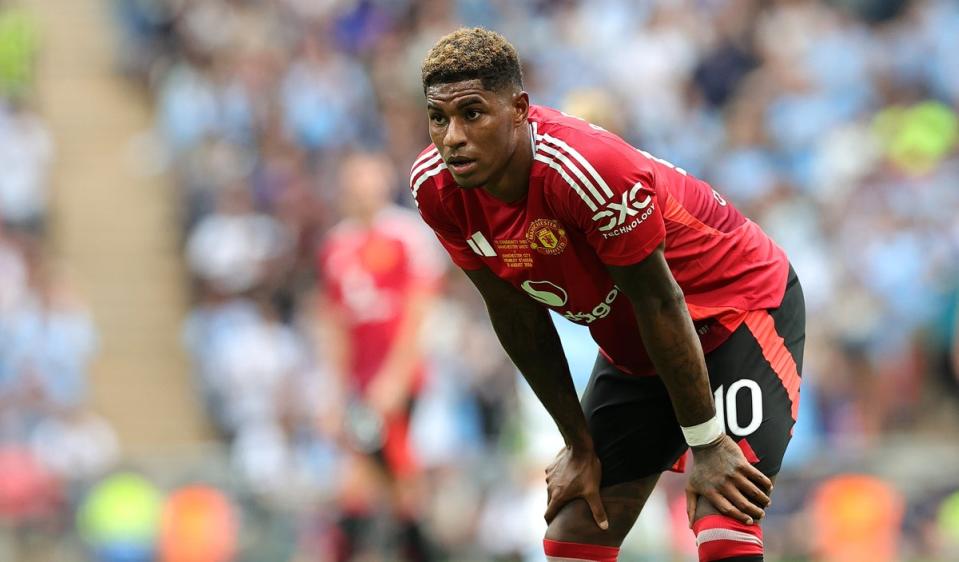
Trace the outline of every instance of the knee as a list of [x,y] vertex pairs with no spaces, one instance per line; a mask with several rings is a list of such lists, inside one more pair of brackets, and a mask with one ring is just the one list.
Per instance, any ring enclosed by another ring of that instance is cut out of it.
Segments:
[[610,527],[606,530],[599,529],[585,500],[577,499],[566,505],[549,524],[545,536],[545,540],[552,541],[618,547],[624,539],[635,519],[635,514],[631,517],[624,517],[615,506],[609,503],[605,504]]
[[693,524],[693,531],[695,535],[700,562],[728,561],[755,562],[762,562],[764,553],[762,529],[758,524],[747,525],[727,516],[716,514],[710,514],[698,518]]

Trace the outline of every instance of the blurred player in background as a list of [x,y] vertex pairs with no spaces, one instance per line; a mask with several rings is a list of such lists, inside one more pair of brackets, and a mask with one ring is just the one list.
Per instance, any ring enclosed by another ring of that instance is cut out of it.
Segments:
[[[409,439],[410,415],[427,373],[420,344],[420,329],[438,287],[443,270],[428,232],[414,213],[391,203],[395,178],[394,170],[385,157],[375,154],[353,154],[342,163],[339,177],[345,218],[331,230],[319,253],[319,266],[323,282],[323,295],[318,313],[329,345],[324,346],[343,395],[337,406],[328,412],[358,455],[356,463],[372,462],[384,470],[378,475],[367,466],[356,474],[371,474],[372,479],[385,481],[401,523],[398,548],[409,561],[429,558],[415,522],[413,499],[403,494],[415,494],[418,466]],[[353,559],[360,551],[367,525],[381,507],[365,505],[359,500],[351,500],[344,528],[350,538],[342,553],[344,559]],[[355,482],[347,494],[363,494],[361,489],[376,482]]]
[[[480,28],[461,29],[441,39],[427,55],[422,70],[432,144],[414,162],[409,184],[421,215],[481,293],[501,343],[559,427],[567,444],[547,470],[548,497],[544,546],[548,559],[612,561],[663,470],[681,467],[688,446],[694,459],[687,487],[687,509],[702,561],[758,561],[763,559],[761,520],[797,416],[805,325],[802,290],[783,251],[710,186],[666,162],[634,148],[604,129],[551,109],[530,104],[515,49],[501,35]],[[589,328],[601,351],[581,404],[577,398],[560,342],[545,306]]]

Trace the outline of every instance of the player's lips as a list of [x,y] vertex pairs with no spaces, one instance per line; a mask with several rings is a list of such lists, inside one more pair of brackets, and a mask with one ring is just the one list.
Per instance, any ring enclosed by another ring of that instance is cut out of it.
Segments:
[[458,175],[463,175],[471,172],[478,166],[475,160],[468,158],[458,156],[447,159],[447,167],[454,173]]

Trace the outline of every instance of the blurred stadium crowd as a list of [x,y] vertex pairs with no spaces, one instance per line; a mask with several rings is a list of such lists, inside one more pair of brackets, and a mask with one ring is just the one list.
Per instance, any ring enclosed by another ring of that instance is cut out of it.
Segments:
[[[18,540],[32,532],[82,536],[97,560],[540,560],[542,469],[560,445],[549,420],[523,386],[492,335],[479,298],[410,211],[406,171],[427,141],[418,64],[436,38],[460,25],[483,25],[504,33],[521,52],[530,99],[590,120],[709,181],[786,248],[805,287],[810,322],[799,425],[767,520],[768,559],[838,561],[959,560],[959,480],[954,447],[959,431],[959,56],[959,4],[950,0],[672,0],[666,1],[114,0],[118,34],[117,67],[156,104],[157,167],[170,173],[181,210],[183,251],[194,301],[182,335],[206,411],[226,452],[214,486],[179,488],[126,471],[97,482],[120,458],[111,428],[85,406],[86,367],[95,353],[96,329],[59,267],[44,258],[45,199],[53,143],[30,106],[30,70],[38,44],[14,9],[0,9],[0,328],[0,474],[0,510],[4,532]],[[667,475],[621,557],[625,560],[694,560],[684,517],[681,480]],[[582,330],[559,323],[578,387],[587,379],[596,349]],[[171,515],[178,508],[204,522],[201,532]]]
[[71,527],[72,510],[68,509],[85,487],[117,462],[119,453],[116,434],[106,421],[90,409],[88,394],[88,368],[97,351],[97,332],[88,306],[72,286],[67,266],[53,259],[48,250],[49,180],[54,158],[54,141],[35,105],[34,78],[40,45],[36,25],[21,9],[0,3],[0,560],[17,560],[17,544],[31,541],[34,536],[56,535]]

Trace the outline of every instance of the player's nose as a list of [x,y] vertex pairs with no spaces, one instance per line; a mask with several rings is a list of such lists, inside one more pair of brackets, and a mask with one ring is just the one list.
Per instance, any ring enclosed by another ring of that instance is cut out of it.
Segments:
[[466,144],[467,138],[465,132],[465,128],[460,120],[455,118],[450,120],[445,132],[444,139],[443,138],[444,145],[450,148],[458,148],[463,146]]

